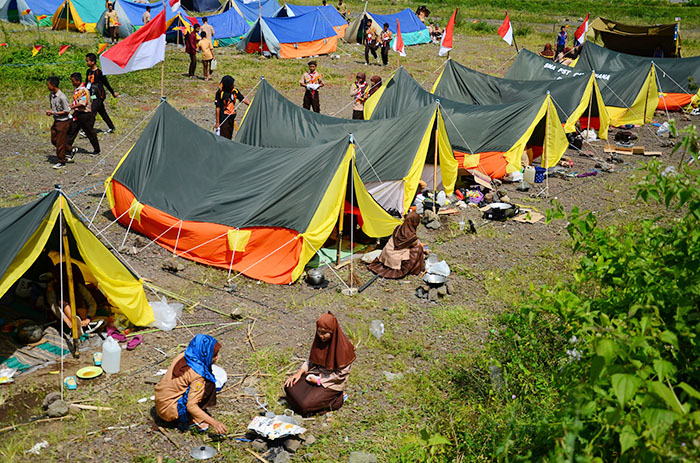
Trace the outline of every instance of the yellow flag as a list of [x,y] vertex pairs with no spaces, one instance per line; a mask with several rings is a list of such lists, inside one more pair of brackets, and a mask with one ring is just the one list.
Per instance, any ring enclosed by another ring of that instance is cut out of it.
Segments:
[[44,46],[36,45],[33,48],[32,53],[32,57],[36,56],[43,47]]

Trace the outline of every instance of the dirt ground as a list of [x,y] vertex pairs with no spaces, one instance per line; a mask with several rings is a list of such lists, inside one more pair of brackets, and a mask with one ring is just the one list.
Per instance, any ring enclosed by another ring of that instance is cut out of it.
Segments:
[[[79,383],[77,391],[66,391],[66,401],[113,408],[107,411],[83,411],[63,420],[33,424],[0,433],[0,453],[4,461],[156,461],[157,456],[188,462],[190,448],[209,438],[167,430],[170,441],[158,430],[151,416],[153,402],[137,403],[138,399],[154,394],[150,379],[199,332],[214,335],[224,346],[219,364],[229,373],[229,383],[220,396],[215,415],[224,421],[232,435],[243,435],[251,418],[260,412],[259,403],[280,414],[285,408],[278,403],[284,378],[301,364],[313,338],[315,318],[331,309],[357,347],[357,360],[348,386],[349,402],[337,412],[303,421],[318,442],[297,452],[296,461],[347,461],[350,451],[371,451],[387,462],[405,435],[417,433],[437,417],[426,416],[412,399],[411,380],[388,381],[383,372],[403,373],[409,377],[451,361],[457,355],[476,355],[495,328],[493,316],[512,307],[535,287],[563,280],[573,264],[564,223],[487,222],[476,209],[470,209],[442,218],[443,226],[435,232],[419,227],[419,237],[452,266],[452,296],[437,303],[416,298],[417,276],[397,281],[379,280],[354,298],[339,293],[348,277],[348,266],[338,271],[339,278],[326,269],[329,287],[317,291],[302,282],[286,286],[275,286],[236,276],[234,292],[225,291],[227,272],[180,260],[185,269],[175,274],[161,270],[161,262],[170,255],[156,244],[121,257],[145,280],[179,295],[185,302],[184,324],[210,324],[146,334],[142,346],[122,354],[122,372]],[[100,135],[102,157],[79,153],[74,164],[59,172],[49,168],[54,161],[46,121],[22,123],[22,111],[40,112],[46,104],[45,95],[25,102],[22,107],[4,108],[16,116],[3,126],[0,136],[0,196],[3,206],[27,203],[60,183],[75,204],[104,233],[105,240],[116,246],[143,248],[148,241],[118,225],[104,203],[100,206],[104,181],[136,139],[158,102],[159,87],[121,92],[119,77],[112,81],[122,95],[109,103],[118,132]],[[594,212],[604,223],[624,223],[654,212],[636,203],[632,187],[640,164],[648,160],[641,156],[622,156],[614,171],[583,178],[551,176],[547,195],[532,197],[543,185],[525,193],[516,191],[516,185],[502,185],[513,203],[544,213],[553,200]],[[181,51],[169,46],[166,85],[168,101],[201,126],[211,129],[214,121],[212,98],[217,83],[182,78],[187,63]],[[342,44],[337,58],[319,57],[319,70],[329,76],[329,85],[322,90],[322,113],[350,117],[348,89],[358,69],[387,78],[390,70],[377,65],[363,66],[360,46]],[[301,102],[302,90],[295,83],[304,67],[303,62],[289,63],[240,56],[234,49],[221,50],[220,69],[235,76],[242,91],[248,93],[262,73],[294,102]],[[25,422],[41,414],[41,401],[45,393],[59,389],[59,376],[52,366],[0,387],[0,427]],[[513,51],[486,37],[470,37],[452,57],[469,66],[498,75],[504,74]],[[408,48],[409,57],[403,63],[428,90],[437,76],[441,62],[434,44]],[[602,140],[583,148],[592,158],[570,150],[565,154],[575,163],[569,172],[591,172],[604,156]],[[213,444],[221,452],[211,461],[256,461],[243,441],[229,440]],[[649,126],[633,129],[647,150],[663,151],[662,160],[669,160],[670,144]],[[369,335],[369,323],[378,318],[387,328],[381,342]],[[79,360],[65,359],[66,376],[91,362],[85,353]],[[475,222],[477,234],[462,233],[456,224],[467,217]],[[50,444],[38,457],[24,452],[45,438]],[[364,263],[354,267],[363,283],[372,278]],[[687,126],[689,118],[675,114],[679,127]],[[240,315],[235,320],[208,309]],[[90,149],[86,139],[79,139],[78,147]],[[657,114],[655,122],[666,121],[665,115]],[[192,165],[196,169],[197,153],[192,152]]]

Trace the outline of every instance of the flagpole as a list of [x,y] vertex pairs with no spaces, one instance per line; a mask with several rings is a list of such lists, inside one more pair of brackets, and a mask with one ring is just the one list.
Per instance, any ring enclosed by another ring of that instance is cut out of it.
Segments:
[[[164,97],[165,97],[164,88],[165,63],[165,54],[164,52],[161,68],[161,102]],[[164,20],[165,20],[166,10],[165,12],[166,4],[165,0],[162,0]],[[166,30],[167,32],[167,28],[166,26]]]
[[519,53],[519,51],[516,39],[515,37],[516,37],[515,31],[511,21],[511,27],[513,31],[513,43],[516,49],[516,53],[520,54]]

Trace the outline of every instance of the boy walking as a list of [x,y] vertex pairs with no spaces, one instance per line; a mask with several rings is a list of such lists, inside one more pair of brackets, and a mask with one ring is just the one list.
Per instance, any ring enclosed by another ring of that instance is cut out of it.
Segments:
[[378,37],[376,32],[373,27],[373,21],[367,18],[363,37],[363,41],[365,48],[364,52],[365,60],[365,65],[369,65],[369,54],[371,53],[376,61],[378,59],[376,51],[379,45],[378,42]]
[[88,68],[86,72],[85,87],[89,90],[91,97],[91,109],[93,116],[99,114],[108,127],[107,133],[112,133],[115,127],[105,108],[106,90],[110,92],[114,98],[118,98],[118,94],[113,90],[106,77],[97,66],[97,56],[93,53],[86,54],[86,63]]
[[59,88],[59,80],[57,76],[52,76],[47,79],[47,87],[50,92],[50,110],[46,110],[46,115],[55,118],[51,130],[51,142],[56,148],[56,155],[58,159],[58,163],[53,166],[54,169],[60,169],[66,166],[66,162],[71,162],[73,157],[70,153],[71,147],[67,143],[67,136],[71,124],[69,103],[65,95]]
[[206,37],[208,37],[212,42],[213,44],[215,31],[214,29],[208,22],[208,18],[203,16],[202,21],[203,23],[200,29],[201,32],[206,33]]
[[117,12],[114,9],[114,4],[111,2],[107,2],[107,11],[105,14],[105,24],[112,44],[118,43],[119,37],[119,20]]
[[[73,101],[70,106],[73,111],[73,118],[68,135],[67,143],[71,147],[80,129],[85,133],[93,148],[93,155],[100,155],[100,146],[94,126],[95,117],[91,110],[91,105],[90,94],[82,82],[82,77],[80,73],[73,73],[70,77],[74,88]],[[72,154],[76,153],[78,148],[72,148]]]
[[382,62],[384,66],[388,65],[389,60],[388,55],[389,55],[390,43],[393,37],[392,33],[389,29],[389,23],[384,23],[383,28],[381,35],[381,52]]
[[323,78],[321,74],[316,71],[317,65],[317,61],[313,60],[308,62],[308,71],[303,74],[300,80],[300,86],[306,89],[303,100],[303,108],[308,110],[308,109],[313,108],[313,112],[320,113],[320,102],[318,89],[324,86]]

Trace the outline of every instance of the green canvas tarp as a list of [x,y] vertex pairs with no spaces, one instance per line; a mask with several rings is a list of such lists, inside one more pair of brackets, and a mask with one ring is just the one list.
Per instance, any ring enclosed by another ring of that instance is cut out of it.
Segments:
[[365,103],[365,117],[377,123],[388,118],[397,117],[408,112],[435,106],[438,100],[445,117],[449,138],[456,156],[465,169],[477,168],[494,179],[511,172],[521,169],[521,158],[524,151],[533,146],[542,147],[548,168],[556,164],[568,146],[562,125],[549,95],[545,94],[533,99],[507,104],[479,106],[457,102],[444,98],[439,98],[424,89],[401,66],[387,83]]
[[596,40],[601,39],[607,49],[634,55],[652,57],[657,47],[661,47],[666,57],[677,57],[681,43],[677,23],[650,25],[630,25],[599,17],[590,23],[590,27],[593,31]]
[[61,191],[56,190],[33,202],[20,206],[0,209],[0,235],[3,239],[3,250],[0,254],[0,298],[33,266],[43,252],[53,251],[60,252],[63,244],[60,223],[64,225],[71,259],[85,264],[85,268],[91,273],[91,279],[114,308],[122,313],[133,323],[140,326],[149,325],[153,320],[153,312],[146,298],[142,281],[112,254],[86,226]]
[[236,140],[240,142],[256,146],[279,147],[285,146],[302,148],[313,146],[351,134],[357,147],[356,164],[362,181],[376,200],[387,210],[396,210],[400,214],[405,213],[410,206],[419,182],[422,178],[432,189],[435,142],[438,147],[438,187],[443,187],[448,194],[452,193],[457,176],[457,163],[454,158],[443,120],[436,106],[418,108],[399,117],[382,121],[349,120],[318,114],[295,105],[279,94],[267,81],[263,79],[241,123]]
[[180,114],[167,103],[162,103],[134,146],[125,156],[106,184],[108,200],[113,213],[123,225],[146,235],[176,255],[203,263],[237,271],[257,279],[278,284],[292,283],[301,275],[306,264],[327,239],[337,222],[350,180],[357,200],[356,204],[365,220],[364,229],[380,229],[388,235],[400,221],[390,216],[377,205],[361,183],[353,162],[354,148],[349,136],[341,134],[329,142],[303,147],[263,148],[230,141],[198,126]]
[[678,110],[687,105],[698,100],[697,96],[700,83],[700,56],[684,58],[653,58],[631,55],[606,49],[590,42],[585,42],[580,55],[575,66],[576,70],[582,70],[595,69],[597,73],[601,71],[613,73],[621,73],[629,79],[638,69],[651,66],[655,67],[656,82],[659,92],[664,93],[659,97],[658,109]]
[[[658,102],[658,93],[655,80],[655,73],[653,68],[650,64],[640,63],[635,67],[623,72],[610,70],[606,67],[595,69],[597,81],[606,107],[610,116],[610,123],[616,126],[627,124],[643,124],[651,121]],[[522,49],[505,75],[505,79],[524,80],[556,80],[587,75],[593,70],[582,66],[574,68],[550,61],[526,49]],[[589,45],[587,41],[584,45],[584,50]]]
[[543,96],[550,93],[566,132],[576,132],[576,123],[581,122],[581,128],[587,128],[589,115],[592,127],[599,131],[600,138],[607,138],[609,118],[596,80],[592,74],[557,80],[514,80],[501,78],[485,74],[468,68],[450,59],[433,86],[432,93],[437,97],[468,104],[481,105],[494,105],[519,102]]

